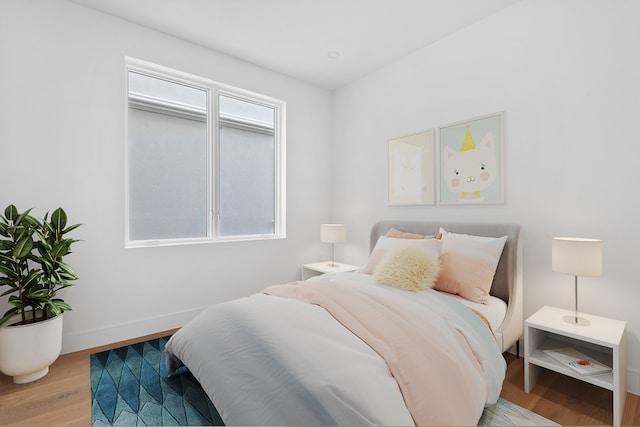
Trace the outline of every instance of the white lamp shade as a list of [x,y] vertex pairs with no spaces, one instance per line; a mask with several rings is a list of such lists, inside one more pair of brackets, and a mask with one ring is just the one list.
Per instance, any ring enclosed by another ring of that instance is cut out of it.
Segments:
[[341,243],[346,241],[346,228],[344,224],[321,224],[320,237],[321,242],[330,243]]
[[602,241],[597,239],[574,238],[558,237],[552,239],[552,271],[577,276],[600,276],[602,273]]

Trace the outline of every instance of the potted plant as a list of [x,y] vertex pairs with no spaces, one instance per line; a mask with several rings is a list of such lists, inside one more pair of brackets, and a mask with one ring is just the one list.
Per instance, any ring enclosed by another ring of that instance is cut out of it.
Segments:
[[49,365],[55,361],[61,352],[62,338],[62,313],[72,308],[62,299],[57,297],[57,291],[72,285],[77,276],[73,268],[63,261],[64,256],[70,253],[72,244],[78,241],[65,236],[81,224],[67,226],[67,215],[62,208],[56,209],[49,218],[48,212],[41,221],[30,214],[31,208],[22,213],[13,205],[9,205],[0,216],[0,290],[7,288],[0,296],[8,296],[7,302],[12,306],[0,319],[0,371],[13,377],[15,383],[24,383],[36,380],[47,374]]

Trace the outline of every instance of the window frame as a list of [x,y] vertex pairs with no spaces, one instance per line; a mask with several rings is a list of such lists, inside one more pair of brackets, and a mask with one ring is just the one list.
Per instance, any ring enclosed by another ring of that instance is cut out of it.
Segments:
[[[265,240],[286,238],[286,109],[286,102],[281,100],[184,72],[131,57],[125,57],[124,78],[124,92],[125,190],[125,248],[135,248],[225,242]],[[206,114],[207,128],[207,180],[206,184],[207,202],[207,229],[205,237],[134,240],[130,239],[130,226],[129,155],[129,78],[130,71],[207,91],[207,109]],[[225,236],[220,236],[220,166],[219,162],[220,142],[220,122],[219,95],[228,96],[274,109],[274,169],[275,173],[274,206],[274,234],[256,234]]]

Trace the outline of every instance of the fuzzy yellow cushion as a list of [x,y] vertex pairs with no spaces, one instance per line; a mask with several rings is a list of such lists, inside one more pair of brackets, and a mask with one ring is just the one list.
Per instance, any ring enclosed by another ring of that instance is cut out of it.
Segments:
[[391,286],[410,291],[415,291],[432,288],[438,276],[440,269],[440,263],[437,255],[433,252],[417,246],[401,245],[390,250],[380,262],[374,272],[374,277],[377,283]]

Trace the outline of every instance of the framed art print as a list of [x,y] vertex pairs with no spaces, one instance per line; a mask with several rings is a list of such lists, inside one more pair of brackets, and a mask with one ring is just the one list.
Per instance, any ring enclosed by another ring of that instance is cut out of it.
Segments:
[[389,140],[388,145],[388,205],[431,205],[435,203],[434,193],[435,189],[434,181],[435,179],[434,130],[432,129]]
[[504,113],[500,112],[455,123],[439,128],[439,187],[438,196],[440,204],[467,204],[504,203]]

